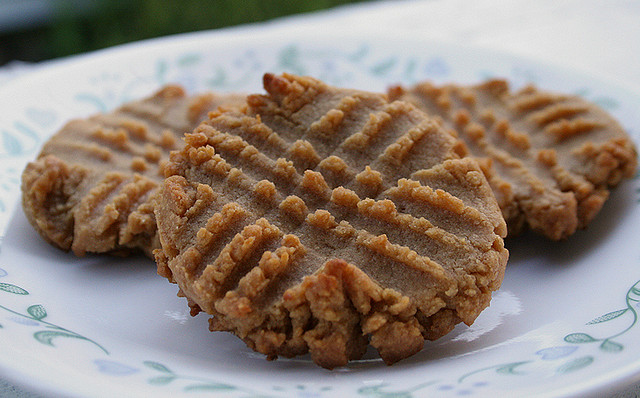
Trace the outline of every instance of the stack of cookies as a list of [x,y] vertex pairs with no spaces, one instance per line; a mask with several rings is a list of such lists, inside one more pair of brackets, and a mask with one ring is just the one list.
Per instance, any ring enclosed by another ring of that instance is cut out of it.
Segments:
[[440,338],[461,322],[471,325],[502,283],[508,256],[503,238],[529,228],[554,240],[565,239],[594,218],[607,198],[609,189],[636,172],[636,149],[625,131],[604,111],[580,98],[540,91],[530,86],[513,93],[504,81],[493,80],[471,87],[422,83],[410,88],[393,87],[385,94],[333,87],[310,77],[265,74],[263,83],[266,93],[246,96],[208,94],[188,97],[179,86],[168,86],[147,99],[127,104],[113,112],[70,122],[46,143],[39,156],[23,173],[23,207],[30,222],[47,241],[74,254],[143,252],[156,259],[158,273],[179,286],[194,315],[202,311],[210,315],[210,330],[231,332],[270,359],[309,354],[316,364],[331,369],[361,357],[370,344],[388,365],[421,351],[425,341]]

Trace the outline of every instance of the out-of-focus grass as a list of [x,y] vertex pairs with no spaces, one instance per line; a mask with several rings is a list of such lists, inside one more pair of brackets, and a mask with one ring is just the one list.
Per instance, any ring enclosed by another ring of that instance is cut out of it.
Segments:
[[369,0],[133,0],[99,0],[90,12],[79,15],[70,8],[75,3],[62,1],[53,18],[45,25],[32,30],[10,33],[0,37],[0,64],[16,59],[35,61],[80,53],[138,40],[172,34],[224,27],[247,23],[264,21],[283,16],[320,10],[343,4],[361,2]]

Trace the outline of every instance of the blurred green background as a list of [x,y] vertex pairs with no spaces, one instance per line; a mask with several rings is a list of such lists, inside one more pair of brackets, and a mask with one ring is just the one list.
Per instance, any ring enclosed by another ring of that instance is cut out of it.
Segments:
[[0,0],[0,65],[16,60],[33,62],[85,52],[128,42],[171,34],[226,27],[246,23],[265,21],[283,16],[320,10],[344,4],[361,2],[369,0]]

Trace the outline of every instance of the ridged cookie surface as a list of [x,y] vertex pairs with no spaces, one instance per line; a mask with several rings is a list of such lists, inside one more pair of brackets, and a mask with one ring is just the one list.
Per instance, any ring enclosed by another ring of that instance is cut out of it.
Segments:
[[460,142],[422,112],[406,102],[388,102],[385,95],[335,88],[311,78],[268,74],[263,78],[267,95],[248,96],[248,107],[240,112],[212,112],[209,119],[185,137],[186,147],[173,153],[155,210],[162,249],[155,252],[159,273],[179,285],[181,295],[186,296],[194,314],[202,310],[211,315],[210,330],[232,332],[254,349],[270,357],[299,355],[309,352],[316,363],[330,369],[360,357],[370,343],[388,365],[422,350],[424,340],[440,338],[461,321],[470,324],[489,303],[492,294],[502,282],[508,254],[502,243],[507,228],[485,177],[474,159],[460,157]]
[[47,241],[64,250],[71,250],[79,256],[89,252],[122,252],[139,249],[150,255],[157,246],[156,225],[151,199],[163,177],[163,164],[168,160],[169,152],[182,144],[182,135],[196,126],[204,119],[207,112],[220,104],[238,102],[240,95],[218,96],[211,94],[188,97],[180,86],[170,85],[144,100],[129,103],[110,113],[70,121],[47,142],[36,160],[28,164],[22,175],[23,208],[28,220]]
[[579,97],[541,91],[531,85],[513,93],[505,81],[491,80],[475,86],[446,85],[437,87],[426,81],[408,89],[396,87],[389,90],[389,98],[410,101],[430,115],[439,117],[446,128],[456,131],[483,167],[507,222],[510,237],[527,227],[554,240],[566,238],[587,225],[599,211],[608,197],[610,188],[634,174],[637,166],[636,148],[624,129],[606,112],[597,106]]

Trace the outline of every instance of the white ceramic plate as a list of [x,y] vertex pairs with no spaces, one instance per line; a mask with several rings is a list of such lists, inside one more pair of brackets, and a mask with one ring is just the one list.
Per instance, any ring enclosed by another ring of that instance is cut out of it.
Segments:
[[637,315],[640,301],[640,248],[637,237],[640,232],[639,183],[635,178],[619,187],[591,226],[565,242],[551,243],[529,235],[507,243],[512,254],[503,286],[489,307],[471,328],[461,326],[437,342],[428,342],[422,352],[389,368],[371,353],[364,359],[332,372],[316,367],[307,357],[269,362],[229,334],[208,332],[206,316],[189,317],[185,300],[176,297],[177,288],[155,274],[155,264],[145,258],[75,257],[46,245],[28,224],[18,204],[20,175],[26,161],[34,158],[42,142],[68,119],[111,109],[125,101],[145,96],[167,82],[179,82],[192,91],[260,91],[262,73],[287,71],[316,76],[332,84],[379,91],[393,83],[411,83],[421,80],[477,82],[491,76],[504,76],[517,86],[529,81],[548,89],[580,94],[610,110],[635,137],[640,131],[637,96],[594,79],[507,55],[400,38],[375,38],[303,37],[287,39],[202,33],[139,43],[64,61],[9,84],[0,90],[0,221],[3,234],[0,257],[0,374],[8,380],[46,394],[81,396],[163,396],[212,394],[227,397],[269,396],[328,397],[343,396],[378,397],[445,396],[598,395],[640,380],[640,328]]

